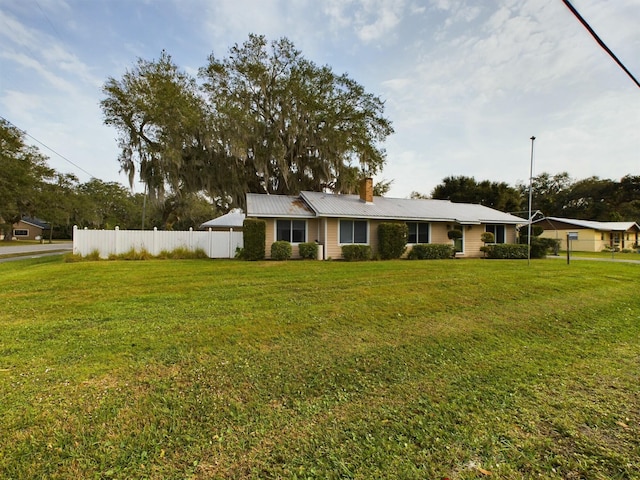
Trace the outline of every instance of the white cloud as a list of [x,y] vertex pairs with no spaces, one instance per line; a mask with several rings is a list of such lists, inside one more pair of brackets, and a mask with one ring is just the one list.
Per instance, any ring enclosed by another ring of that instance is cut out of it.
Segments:
[[391,33],[399,24],[406,9],[405,0],[332,0],[324,3],[323,9],[325,14],[329,17],[334,31],[351,27],[362,42],[367,43],[383,38]]

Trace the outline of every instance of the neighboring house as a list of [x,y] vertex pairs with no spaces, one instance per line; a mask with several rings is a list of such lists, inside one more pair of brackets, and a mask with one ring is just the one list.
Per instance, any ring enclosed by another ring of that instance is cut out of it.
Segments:
[[12,233],[15,238],[19,240],[38,240],[45,237],[48,233],[50,229],[50,225],[46,222],[37,218],[23,217],[21,221],[13,225],[13,229]]
[[484,254],[479,249],[484,245],[480,237],[486,230],[494,233],[496,243],[516,243],[516,225],[527,223],[524,219],[480,205],[455,203],[446,200],[386,198],[373,196],[373,181],[369,178],[361,184],[360,195],[349,195],[314,192],[302,192],[296,196],[257,194],[247,194],[247,217],[266,220],[266,255],[270,255],[270,245],[277,240],[285,240],[292,243],[294,257],[299,256],[297,245],[303,242],[315,242],[323,246],[323,258],[342,259],[341,246],[349,244],[369,244],[373,252],[377,251],[379,224],[385,222],[405,222],[409,228],[408,247],[421,243],[453,244],[447,235],[448,230],[462,230],[463,236],[459,243],[458,256],[479,257]]
[[245,214],[239,211],[233,211],[226,214],[203,223],[199,226],[201,230],[206,230],[210,229],[213,231],[242,231]]
[[566,250],[567,235],[572,234],[578,238],[571,240],[571,249],[577,251],[598,252],[612,247],[622,249],[631,249],[638,244],[639,225],[635,222],[603,222],[553,217],[548,217],[532,222],[545,230],[539,237],[555,239],[560,242],[560,248]]

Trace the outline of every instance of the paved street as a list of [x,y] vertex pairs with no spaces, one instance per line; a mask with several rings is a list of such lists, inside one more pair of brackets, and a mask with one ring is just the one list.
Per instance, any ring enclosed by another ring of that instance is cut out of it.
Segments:
[[0,246],[0,262],[14,261],[27,258],[35,258],[43,256],[67,253],[71,251],[73,247],[73,242],[61,242],[50,244],[46,243],[42,244],[20,244],[16,242],[8,246]]

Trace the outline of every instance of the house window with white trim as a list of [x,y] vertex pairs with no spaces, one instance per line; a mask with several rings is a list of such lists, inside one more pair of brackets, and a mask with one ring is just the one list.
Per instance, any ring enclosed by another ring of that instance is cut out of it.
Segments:
[[302,243],[306,241],[306,220],[277,220],[276,225],[276,241],[287,241],[291,243]]
[[501,244],[506,243],[506,232],[505,225],[491,224],[487,224],[485,227],[485,232],[493,233],[494,237],[494,242]]
[[340,220],[339,227],[339,244],[368,244],[367,225],[368,225],[366,220]]
[[18,237],[24,237],[29,236],[29,230],[27,229],[14,229],[13,232],[13,236]]
[[407,222],[408,231],[407,244],[425,244],[429,243],[429,238],[430,224],[421,222]]

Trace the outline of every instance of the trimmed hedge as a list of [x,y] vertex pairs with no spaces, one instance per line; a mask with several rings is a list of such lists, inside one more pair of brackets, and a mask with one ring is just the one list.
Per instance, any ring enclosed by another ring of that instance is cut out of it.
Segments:
[[318,244],[311,242],[299,243],[299,252],[300,256],[304,259],[309,259],[316,260],[318,256]]
[[[531,258],[545,258],[547,254],[551,251],[556,251],[559,247],[559,243],[557,240],[548,238],[541,238],[532,236],[531,241]],[[526,245],[528,242],[528,238],[525,234],[520,237],[520,243]]]
[[492,244],[485,247],[486,249],[487,257],[491,259],[528,259],[528,245],[518,244]]
[[356,261],[371,260],[371,247],[368,245],[352,244],[354,245],[344,245],[341,249],[344,260],[349,261]]
[[452,258],[455,253],[454,246],[447,244],[415,244],[406,257],[411,260],[444,259]]
[[281,261],[290,259],[292,254],[292,248],[291,244],[287,241],[275,241],[271,246],[271,257],[273,260],[277,260]]
[[243,221],[243,239],[244,247],[242,251],[241,258],[251,261],[262,260],[265,258],[266,227],[266,223],[264,220],[248,218]]
[[408,226],[404,223],[381,223],[378,228],[378,238],[379,242],[378,249],[380,258],[384,260],[389,259],[396,259],[401,257],[405,253],[408,234]]

